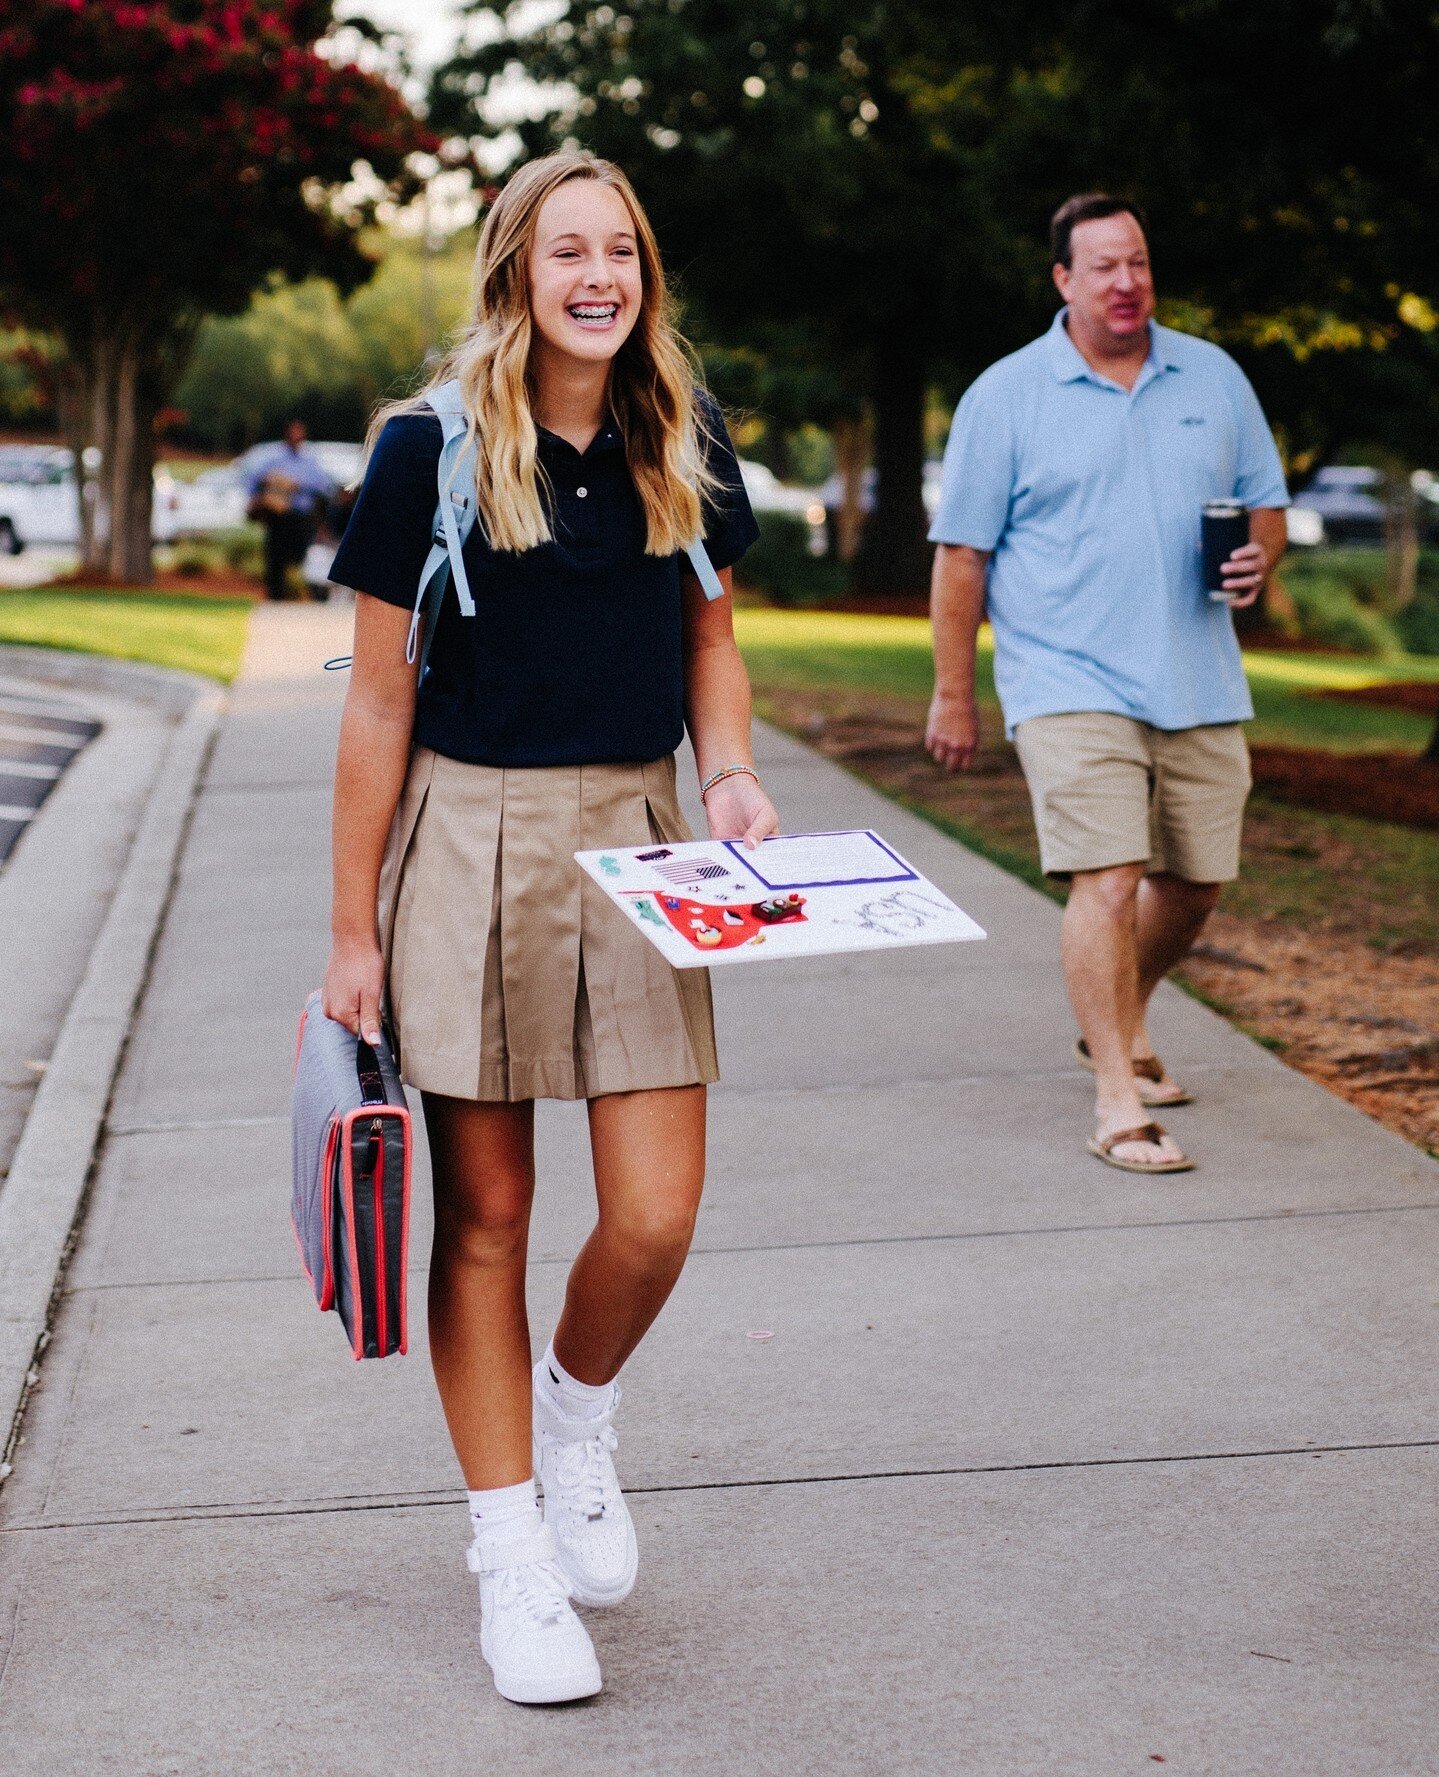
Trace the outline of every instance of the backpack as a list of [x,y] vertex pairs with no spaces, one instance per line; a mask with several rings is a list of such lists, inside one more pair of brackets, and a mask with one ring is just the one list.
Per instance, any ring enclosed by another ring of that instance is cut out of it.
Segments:
[[[459,383],[454,379],[424,392],[423,399],[441,421],[443,439],[438,468],[438,501],[432,525],[432,545],[422,569],[407,640],[406,661],[413,663],[419,646],[420,680],[424,678],[447,584],[452,579],[462,616],[473,617],[476,609],[465,569],[462,551],[476,518],[474,447],[470,438]],[[708,601],[723,596],[724,589],[699,538],[687,550],[688,559]]]

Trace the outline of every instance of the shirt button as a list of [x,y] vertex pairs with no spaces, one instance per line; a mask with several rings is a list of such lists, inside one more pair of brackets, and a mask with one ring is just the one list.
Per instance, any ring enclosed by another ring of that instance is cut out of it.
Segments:
[[581,486],[576,489],[577,497],[582,499],[587,497],[588,490],[585,486]]

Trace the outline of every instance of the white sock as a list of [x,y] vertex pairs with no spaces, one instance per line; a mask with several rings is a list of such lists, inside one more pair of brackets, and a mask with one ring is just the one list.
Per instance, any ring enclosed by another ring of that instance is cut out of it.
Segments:
[[534,1478],[519,1483],[495,1489],[469,1491],[467,1496],[471,1521],[476,1537],[494,1537],[506,1541],[539,1531],[542,1521]]
[[541,1383],[552,1401],[567,1418],[579,1420],[599,1418],[609,1411],[613,1400],[614,1384],[588,1385],[572,1376],[557,1359],[552,1340],[547,1347],[540,1368]]

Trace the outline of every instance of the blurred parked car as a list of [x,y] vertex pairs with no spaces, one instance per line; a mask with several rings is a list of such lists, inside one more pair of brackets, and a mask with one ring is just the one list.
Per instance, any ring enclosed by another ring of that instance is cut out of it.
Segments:
[[[938,508],[942,475],[942,463],[938,460],[927,460],[923,465],[922,496],[926,512],[932,520]],[[873,509],[877,484],[877,470],[872,465],[864,470],[861,482],[860,508],[866,515]],[[835,473],[823,486],[820,492],[826,510],[831,514],[838,510],[843,498],[843,486],[841,477]]]
[[[0,446],[0,549],[16,555],[28,545],[74,547],[79,543],[78,511],[72,451],[67,447],[31,445]],[[153,530],[157,541],[169,541],[176,533],[164,494],[171,481],[162,465],[155,470],[155,497],[153,505]],[[88,467],[99,468],[99,451],[86,451]],[[95,490],[92,483],[88,493],[93,497]]]
[[[19,553],[27,544],[75,547],[78,543],[78,518],[72,453],[66,446],[0,445],[0,552]],[[155,468],[151,531],[157,542],[169,542],[183,536],[197,536],[244,524],[247,504],[246,481],[251,461],[273,446],[261,443],[226,465],[207,470],[188,483],[177,478],[163,463]],[[324,468],[342,489],[358,479],[363,462],[363,447],[349,442],[322,441],[311,445]]]
[[63,446],[0,446],[0,549],[14,556],[28,544],[74,545],[79,534],[72,452]]
[[804,521],[808,527],[808,550],[811,555],[823,555],[826,549],[826,514],[822,489],[786,486],[767,466],[747,459],[738,459],[742,480],[752,508],[757,514],[784,513]]
[[756,512],[771,511],[790,512],[812,523],[823,521],[822,490],[788,486],[782,483],[767,466],[750,460],[739,459],[742,480],[751,505]]
[[[247,481],[253,464],[276,447],[272,440],[255,445],[228,464],[203,471],[190,482],[173,481],[166,495],[172,516],[173,534],[195,536],[244,524],[248,502]],[[365,457],[361,444],[337,441],[316,441],[307,446],[339,488],[348,488],[359,479]]]
[[[1289,520],[1290,541],[1302,544],[1343,544],[1376,545],[1384,542],[1385,518],[1381,472],[1373,467],[1335,465],[1319,469],[1304,490],[1295,496],[1289,511],[1300,516]],[[1319,520],[1319,533],[1314,535],[1314,518]]]

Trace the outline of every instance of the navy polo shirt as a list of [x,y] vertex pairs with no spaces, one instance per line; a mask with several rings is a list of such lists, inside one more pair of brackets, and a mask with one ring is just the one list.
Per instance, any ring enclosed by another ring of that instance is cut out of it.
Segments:
[[[551,542],[524,552],[493,551],[477,521],[463,552],[477,615],[464,618],[451,588],[447,590],[415,716],[414,741],[456,760],[501,767],[651,761],[675,751],[684,734],[680,556],[647,556],[644,514],[617,430],[607,423],[583,454],[555,434],[539,430],[539,459],[552,491]],[[392,417],[380,434],[330,573],[334,582],[411,609],[431,541],[442,430],[432,413]],[[719,409],[703,394],[700,398],[712,438],[707,459],[721,486],[705,512],[705,546],[717,570],[736,563],[759,534]]]

